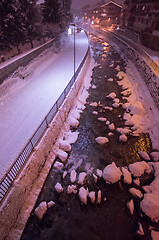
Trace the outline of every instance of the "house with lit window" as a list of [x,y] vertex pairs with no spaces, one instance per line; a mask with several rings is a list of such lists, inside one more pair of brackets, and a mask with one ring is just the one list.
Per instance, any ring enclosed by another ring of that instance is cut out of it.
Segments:
[[102,24],[106,25],[104,26],[109,26],[113,24],[120,24],[121,18],[121,16],[122,6],[112,1],[109,1],[109,2],[103,5],[85,13],[85,17],[89,18],[95,22]]

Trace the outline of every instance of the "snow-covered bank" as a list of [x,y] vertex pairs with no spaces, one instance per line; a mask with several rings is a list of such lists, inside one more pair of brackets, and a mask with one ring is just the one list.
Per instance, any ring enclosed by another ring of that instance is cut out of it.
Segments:
[[[70,125],[65,123],[64,123],[70,110],[74,103],[74,101],[78,94],[79,88],[83,93],[86,85],[82,85],[85,78],[90,81],[92,72],[93,64],[90,59],[90,55],[87,56],[86,62],[79,75],[76,81],[75,86],[73,86],[70,93],[59,110],[54,120],[49,126],[46,132],[33,153],[25,167],[23,171],[15,182],[9,194],[4,201],[1,207],[1,216],[3,216],[0,220],[0,231],[2,238],[13,239],[19,239],[25,226],[27,220],[30,214],[38,196],[49,171],[55,159],[56,155],[55,151],[61,146],[63,148],[67,146],[59,141],[57,145],[52,148],[53,145],[56,141],[60,133],[61,139],[65,131],[69,130]],[[78,104],[80,106],[83,100],[80,93]],[[84,97],[86,94],[84,92]]]

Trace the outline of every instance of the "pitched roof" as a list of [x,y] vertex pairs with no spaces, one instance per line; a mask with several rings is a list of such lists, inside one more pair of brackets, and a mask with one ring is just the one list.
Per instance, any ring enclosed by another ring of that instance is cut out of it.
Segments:
[[111,3],[121,8],[122,8],[122,6],[112,1],[109,1],[109,2],[101,6],[101,7],[105,7],[107,5]]

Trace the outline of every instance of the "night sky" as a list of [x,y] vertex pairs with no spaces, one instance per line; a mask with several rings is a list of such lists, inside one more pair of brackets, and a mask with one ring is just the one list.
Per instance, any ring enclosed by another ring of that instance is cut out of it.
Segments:
[[[83,7],[88,4],[91,5],[93,5],[101,1],[99,0],[72,0],[72,7],[76,9],[79,9]],[[125,1],[123,0],[115,0],[113,1],[121,5],[123,5],[121,4]],[[109,0],[105,0],[105,2],[109,2]]]

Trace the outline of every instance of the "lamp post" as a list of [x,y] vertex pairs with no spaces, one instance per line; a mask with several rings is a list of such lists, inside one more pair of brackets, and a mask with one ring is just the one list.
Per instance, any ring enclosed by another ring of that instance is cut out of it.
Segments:
[[74,83],[75,81],[75,56],[76,58],[75,49],[75,25],[76,24],[72,23],[69,25],[74,27]]

